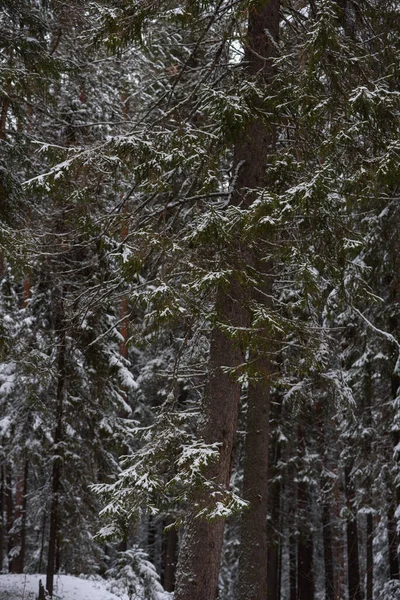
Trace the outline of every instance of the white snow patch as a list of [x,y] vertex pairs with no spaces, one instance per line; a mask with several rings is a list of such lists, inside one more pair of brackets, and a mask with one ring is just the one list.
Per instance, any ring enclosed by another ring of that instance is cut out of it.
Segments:
[[[122,600],[128,600],[128,595],[118,596],[107,590],[108,582],[100,579],[96,580],[83,579],[69,575],[56,575],[54,585],[54,600]],[[38,574],[21,575],[7,574],[5,575],[0,575],[0,600],[32,600],[37,598],[40,578],[45,585],[46,576]]]

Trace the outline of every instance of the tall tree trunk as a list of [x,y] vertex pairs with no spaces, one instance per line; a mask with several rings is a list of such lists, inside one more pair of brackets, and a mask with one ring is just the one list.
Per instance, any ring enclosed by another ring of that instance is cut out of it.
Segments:
[[[399,543],[398,528],[398,520],[395,514],[395,507],[400,505],[400,486],[396,484],[394,496],[389,499],[389,506],[387,514],[387,524],[389,555],[389,567],[390,579],[400,579],[400,572],[398,548]],[[400,385],[400,377],[396,372],[392,372],[391,377],[391,389],[393,401],[397,398]],[[393,444],[394,448],[398,448],[400,443],[400,431],[393,431]],[[391,330],[393,330],[394,335],[397,335],[397,320],[392,318],[392,325]],[[395,449],[395,454],[397,457],[397,453]]]
[[[298,600],[313,600],[314,596],[313,552],[313,535],[309,528],[303,527],[303,531],[301,531],[298,539],[297,556],[297,596]],[[303,511],[307,514],[309,511],[309,492],[307,482],[301,481],[298,485],[298,503],[299,511]]]
[[[268,550],[267,567],[267,572],[268,600],[280,600],[281,566],[281,560],[282,550],[280,526],[281,518],[281,482],[278,480],[269,484],[268,495],[268,500],[270,519],[268,520],[267,537]],[[276,451],[273,461],[269,460],[269,480],[274,474],[274,468],[279,460],[281,454],[280,450],[282,446],[274,439]],[[271,410],[273,416],[273,405],[272,403]],[[281,403],[279,403],[280,410]],[[281,411],[279,410],[279,417]]]
[[14,507],[12,489],[12,473],[10,465],[6,464],[5,468],[6,500],[6,510],[7,532],[7,545],[8,567],[10,572],[12,567],[11,562],[11,554],[13,546],[13,539],[12,532],[14,517]]
[[260,357],[257,362],[257,370],[263,374],[262,380],[255,385],[249,385],[244,470],[243,497],[250,505],[250,509],[243,514],[241,525],[241,543],[239,559],[239,600],[263,600],[267,598],[267,516],[268,506],[267,499],[268,477],[268,446],[269,424],[269,383],[268,379],[270,369],[268,357]]
[[[13,521],[13,533],[12,538],[13,540],[14,554],[11,560],[10,572],[18,574],[24,573],[23,572],[25,557],[26,520],[27,496],[28,464],[27,458],[25,458],[23,472],[17,477],[16,486],[15,511]],[[19,549],[18,554],[15,553],[17,548]]]
[[[299,530],[297,550],[297,596],[298,600],[313,600],[315,591],[313,565],[313,536],[312,529],[309,524],[310,518],[310,493],[307,481],[302,478],[297,485],[297,501],[299,520]],[[298,424],[298,446],[301,458],[305,456],[306,450],[306,445],[305,430],[302,424]]]
[[59,322],[59,342],[57,366],[58,368],[58,377],[56,397],[56,425],[54,437],[54,449],[52,479],[52,489],[50,513],[50,525],[46,579],[46,589],[51,598],[53,594],[55,565],[57,550],[57,541],[59,530],[59,497],[61,486],[61,475],[62,465],[61,446],[63,438],[63,412],[65,381],[66,340],[63,315],[60,315]]
[[367,521],[366,526],[367,524],[366,531],[367,535],[366,544],[367,548],[366,549],[366,600],[373,600],[373,516],[372,512],[368,512],[366,516]]
[[290,596],[290,600],[297,600],[297,546],[297,542],[294,535],[289,535],[289,574]]
[[387,515],[388,546],[389,552],[389,567],[390,579],[399,579],[399,561],[397,548],[398,544],[397,537],[397,523],[395,517],[395,513],[393,503],[390,502]]
[[332,536],[331,517],[330,508],[328,504],[324,503],[322,510],[323,537],[324,551],[325,581],[325,600],[335,600],[334,564],[333,553],[333,543]]
[[176,563],[178,544],[178,533],[174,527],[169,529],[166,534],[165,564],[163,576],[163,585],[164,589],[168,592],[173,592],[175,587],[175,579]]
[[[205,474],[208,479],[212,479],[222,492],[229,486],[233,447],[235,439],[241,387],[231,374],[226,373],[225,367],[238,368],[245,360],[244,351],[215,325],[213,330],[210,344],[209,375],[205,391],[203,414],[204,421],[199,432],[204,441],[209,444],[217,442],[221,445],[218,463],[210,467]],[[186,522],[178,564],[175,594],[175,600],[214,600],[217,594],[224,526],[224,520],[220,517],[211,522],[197,519],[196,512],[209,503],[206,491],[196,494],[193,500],[194,510],[190,513]],[[267,159],[271,146],[271,132],[255,119],[247,125],[240,140],[235,144],[234,163],[236,175],[235,187],[231,204],[249,206],[253,197],[247,190],[262,187],[265,177]],[[270,58],[275,51],[266,30],[270,32],[272,38],[277,40],[279,27],[279,0],[264,0],[250,7],[249,13],[246,52],[246,69],[253,76],[257,74],[264,78],[270,77],[272,69]],[[247,327],[249,323],[248,313],[243,305],[244,291],[238,282],[233,281],[224,290],[221,286],[217,294],[216,307],[217,321],[236,327]],[[243,249],[237,247],[238,255],[243,254]]]
[[[218,463],[210,467],[205,473],[206,477],[220,487],[222,493],[228,488],[231,468],[231,460],[236,430],[238,410],[240,398],[240,387],[236,380],[224,370],[224,367],[238,367],[245,359],[243,351],[224,335],[218,328],[214,327],[211,339],[209,369],[209,378],[206,386],[203,411],[204,422],[201,429],[202,437],[206,443],[210,444],[218,441],[221,445]],[[192,504],[194,508],[186,520],[178,563],[175,594],[175,600],[213,600],[217,597],[220,562],[223,538],[224,521],[221,517],[210,521],[196,518],[196,512],[209,503],[208,493],[201,491],[194,498]],[[237,285],[232,285],[230,290],[220,290],[217,301],[216,310],[220,319],[236,326],[248,324],[238,299]]]
[[28,484],[29,464],[28,457],[25,457],[24,466],[24,479],[23,494],[22,505],[21,528],[21,552],[20,556],[21,560],[21,573],[23,572],[25,564],[26,542],[26,535],[27,513]]
[[1,465],[0,468],[0,573],[3,569],[4,555],[5,529],[4,523],[5,501],[4,503],[5,493],[5,484],[4,469],[4,465]]
[[43,558],[45,547],[45,539],[46,527],[47,515],[46,511],[43,511],[43,518],[41,530],[41,538],[40,549],[38,565],[38,573],[42,573]]
[[347,539],[348,569],[348,586],[349,600],[362,600],[362,591],[360,577],[358,542],[358,535],[357,516],[352,514],[353,508],[353,502],[355,494],[353,482],[351,481],[350,468],[345,468],[345,488],[347,507],[349,511],[349,515],[347,519],[346,527]]
[[344,564],[345,554],[344,545],[345,547],[344,534],[342,526],[341,512],[343,507],[343,495],[341,492],[340,478],[338,472],[334,486],[334,495],[335,501],[334,505],[335,513],[335,520],[336,524],[335,529],[335,542],[334,546],[335,562],[335,600],[342,600],[346,593],[344,580],[345,578],[345,568]]

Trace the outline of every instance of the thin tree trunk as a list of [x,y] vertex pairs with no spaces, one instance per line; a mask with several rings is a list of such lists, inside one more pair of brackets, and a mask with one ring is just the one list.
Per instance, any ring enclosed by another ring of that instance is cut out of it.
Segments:
[[45,536],[46,528],[47,514],[45,510],[43,513],[43,519],[42,526],[40,552],[39,556],[38,569],[38,573],[42,573],[42,568],[44,551],[45,543]]
[[[204,423],[200,427],[200,434],[206,443],[211,444],[216,442],[220,444],[220,454],[218,463],[210,467],[204,475],[220,487],[222,495],[229,485],[233,448],[235,439],[240,396],[240,386],[233,376],[225,372],[225,367],[238,368],[245,360],[244,351],[215,325],[210,344],[209,377],[206,385],[203,412]],[[218,517],[212,522],[196,519],[196,512],[209,503],[208,495],[203,491],[194,496],[193,503],[194,508],[186,521],[178,565],[175,595],[175,600],[214,600],[217,594],[224,526],[224,518]],[[247,193],[249,189],[261,188],[265,177],[267,159],[271,146],[271,132],[264,126],[255,120],[248,124],[241,138],[235,145],[234,164],[236,175],[235,188],[231,204],[249,206],[253,196]],[[260,73],[262,77],[270,77],[272,68],[270,61],[264,59],[271,56],[274,50],[266,30],[268,29],[273,39],[277,39],[279,24],[279,0],[265,0],[251,7],[249,13],[246,54],[246,70],[253,75]],[[234,327],[249,327],[248,313],[243,304],[245,292],[237,282],[233,281],[225,289],[221,287],[217,293],[216,312],[218,321]],[[243,254],[243,249],[237,247],[238,255]]]
[[[298,541],[297,558],[297,596],[298,600],[313,600],[314,596],[313,554],[313,538],[312,531],[304,529],[300,533]],[[308,484],[302,481],[298,485],[298,504],[299,510],[308,513],[309,503]]]
[[352,514],[354,495],[355,495],[354,488],[350,475],[350,468],[345,468],[345,488],[347,507],[351,515],[347,519],[346,527],[347,539],[348,567],[348,586],[349,600],[362,600],[362,591],[360,577],[358,542],[358,535],[357,516]]
[[8,97],[4,97],[2,103],[2,105],[0,113],[0,140],[4,140],[6,136],[6,126],[8,110],[10,105],[10,101]]
[[61,536],[59,531],[58,530],[56,541],[55,563],[55,572],[57,573],[60,571],[61,567]]
[[281,486],[280,480],[270,485],[268,492],[269,510],[271,515],[267,532],[268,555],[267,564],[267,570],[268,600],[280,600],[281,563],[282,547],[279,528],[281,515],[280,514]]
[[166,534],[166,538],[165,565],[163,577],[163,585],[164,589],[168,592],[173,592],[175,587],[175,579],[176,563],[178,544],[178,534],[175,528],[169,528]]
[[329,505],[325,503],[322,508],[323,539],[324,549],[325,582],[325,596],[326,600],[335,600],[334,564],[333,555],[333,543],[332,536],[331,517]]
[[[27,495],[28,462],[25,457],[24,464],[24,470],[17,478],[16,487],[15,510],[13,521],[13,533],[12,537],[13,541],[14,554],[11,560],[10,572],[18,574],[23,573],[25,554],[26,517]],[[16,548],[20,548],[18,554],[15,554]]]
[[335,511],[335,520],[336,524],[335,529],[335,542],[334,546],[335,560],[335,600],[342,600],[345,594],[345,584],[344,580],[345,570],[344,562],[345,554],[344,545],[345,547],[344,536],[344,531],[342,526],[341,511],[343,507],[343,501],[340,487],[340,479],[339,474],[337,474],[336,481],[334,485]]
[[27,510],[28,488],[29,464],[28,458],[25,456],[24,469],[24,482],[23,495],[22,506],[21,529],[21,573],[23,572],[25,565],[26,541]]
[[6,509],[7,531],[7,545],[8,567],[10,572],[12,567],[11,562],[11,554],[13,546],[13,540],[12,531],[14,518],[14,507],[12,491],[12,474],[10,465],[6,465],[5,468],[6,497]]
[[366,600],[373,600],[373,516],[372,512],[368,512],[366,518],[367,516],[367,538],[366,543],[367,547],[366,556]]
[[[366,600],[373,600],[373,514],[370,510],[366,515],[366,587],[365,592]],[[372,408],[373,401],[372,372],[371,360],[368,360],[366,366],[366,372],[364,380],[364,405],[362,409],[363,416],[365,420],[365,426],[368,430],[373,428]],[[368,462],[373,463],[371,440],[369,436],[365,437],[365,455]],[[367,477],[367,490],[371,485],[370,476]]]
[[394,508],[392,503],[390,503],[387,515],[388,546],[389,552],[389,567],[390,579],[399,579],[399,561],[397,548],[398,544],[397,539],[397,525],[394,513]]
[[[297,485],[297,502],[299,517],[299,530],[297,550],[297,596],[298,600],[313,600],[315,591],[313,567],[313,533],[309,523],[310,517],[310,496],[308,483],[304,480],[300,480]],[[306,451],[306,446],[305,431],[302,425],[298,424],[298,444],[300,455],[303,457]]]
[[62,468],[61,445],[63,437],[63,411],[65,380],[65,366],[66,344],[63,316],[59,320],[59,336],[58,363],[58,378],[56,398],[56,427],[54,437],[54,449],[52,479],[52,489],[50,513],[50,526],[46,580],[46,589],[51,598],[53,594],[55,565],[57,549],[57,540],[59,529],[59,497],[61,486],[61,472]]
[[4,467],[2,464],[0,467],[0,573],[3,569],[4,555],[4,549],[5,533],[4,518],[5,504],[4,500],[5,494],[5,488]]
[[282,549],[279,540],[273,540],[275,541],[268,546],[267,561],[267,594],[268,600],[280,600],[281,567],[281,551]]
[[[400,579],[400,571],[398,550],[399,538],[397,531],[398,521],[395,515],[395,505],[400,506],[400,486],[396,484],[394,498],[389,500],[389,506],[387,516],[387,525],[389,552],[389,567],[390,579]],[[397,397],[400,384],[400,378],[398,374],[393,372],[391,376],[391,388],[393,401]],[[400,442],[400,435],[398,431],[393,431],[393,442],[394,448],[397,448]],[[392,327],[394,335],[397,335],[396,327]]]
[[290,600],[297,600],[297,552],[296,554],[297,543],[293,534],[289,538],[289,573],[290,595]]

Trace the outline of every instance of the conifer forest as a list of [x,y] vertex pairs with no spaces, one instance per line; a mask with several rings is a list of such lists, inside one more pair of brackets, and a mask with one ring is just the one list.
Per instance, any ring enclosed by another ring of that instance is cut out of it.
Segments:
[[400,600],[400,3],[396,0],[0,0],[0,573],[0,581],[9,574],[43,574],[40,598],[57,597],[55,583],[59,573],[107,581],[113,594],[129,600]]

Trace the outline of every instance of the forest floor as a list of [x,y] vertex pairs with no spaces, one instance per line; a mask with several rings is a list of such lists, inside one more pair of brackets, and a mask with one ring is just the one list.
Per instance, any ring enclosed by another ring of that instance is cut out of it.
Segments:
[[[128,595],[118,596],[110,592],[107,588],[109,582],[102,580],[95,580],[83,579],[68,575],[57,575],[55,579],[54,592],[54,600],[128,600]],[[0,576],[0,600],[36,600],[38,596],[39,584],[40,578],[44,584],[47,576],[38,574],[28,574],[18,575],[6,574]]]

